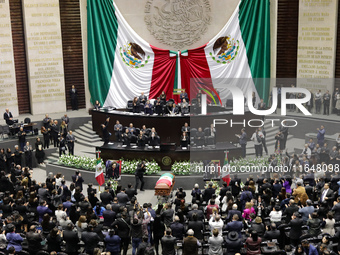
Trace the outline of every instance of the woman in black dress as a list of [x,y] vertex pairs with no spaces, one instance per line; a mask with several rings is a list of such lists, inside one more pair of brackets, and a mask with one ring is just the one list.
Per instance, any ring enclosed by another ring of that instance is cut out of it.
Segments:
[[41,142],[39,136],[36,140],[35,146],[36,150],[36,153],[35,154],[38,164],[43,165],[45,164],[43,163],[45,154],[43,148],[43,143]]

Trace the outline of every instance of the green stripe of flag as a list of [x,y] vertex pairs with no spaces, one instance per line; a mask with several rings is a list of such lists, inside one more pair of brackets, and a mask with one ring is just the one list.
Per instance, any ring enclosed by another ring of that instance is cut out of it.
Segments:
[[118,32],[118,22],[115,13],[115,9],[112,0],[101,0],[99,1],[87,0],[88,34],[88,69],[89,89],[92,97],[90,102],[94,103],[97,99],[102,106],[106,99],[110,86],[117,41]]
[[[270,0],[241,0],[239,8],[239,21],[242,37],[246,48],[248,60],[254,83],[260,97],[267,101],[269,96],[270,84],[269,79],[262,79],[263,78],[270,78]],[[261,79],[255,79],[260,77]]]

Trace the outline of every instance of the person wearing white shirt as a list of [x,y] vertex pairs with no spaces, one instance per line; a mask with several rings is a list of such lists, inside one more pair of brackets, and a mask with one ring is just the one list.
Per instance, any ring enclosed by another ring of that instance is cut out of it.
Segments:
[[219,232],[218,236],[222,236],[222,231],[224,223],[223,222],[220,215],[217,215],[213,214],[209,221],[209,225],[211,229],[212,232],[215,229],[217,229]]
[[301,154],[306,155],[308,159],[311,157],[311,152],[312,154],[310,147],[309,149],[309,145],[307,144],[305,144],[304,147],[304,149],[303,149]]
[[281,222],[282,212],[279,207],[274,207],[272,211],[271,211],[269,215],[270,219],[270,221],[275,223],[277,222]]
[[262,152],[263,150],[262,145],[262,141],[264,138],[264,136],[262,132],[258,129],[253,133],[253,134],[251,138],[252,141],[254,142],[255,150],[256,157],[262,157]]

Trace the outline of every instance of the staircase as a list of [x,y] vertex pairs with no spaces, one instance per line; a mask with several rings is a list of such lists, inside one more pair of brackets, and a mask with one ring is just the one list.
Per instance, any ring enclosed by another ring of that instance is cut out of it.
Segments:
[[[73,131],[73,135],[74,135],[76,139],[75,143],[75,147],[74,151],[76,156],[82,156],[95,157],[95,147],[97,146],[101,146],[103,143],[101,138],[97,135],[95,131],[92,130],[92,121],[89,121],[89,122],[81,126],[77,129]],[[44,161],[46,165],[50,163],[55,163],[58,161],[59,157],[59,148],[56,148],[56,151],[54,152]],[[46,169],[44,168],[46,167],[41,166],[38,167]],[[68,153],[68,151],[65,152]]]

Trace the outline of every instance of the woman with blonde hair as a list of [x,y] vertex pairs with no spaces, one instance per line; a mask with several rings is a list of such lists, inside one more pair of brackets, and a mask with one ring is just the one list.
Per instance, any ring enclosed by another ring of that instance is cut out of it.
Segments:
[[83,216],[80,216],[78,220],[75,225],[76,225],[76,226],[78,233],[79,238],[81,238],[81,236],[82,232],[86,229],[88,224],[87,225],[87,220],[85,215],[81,215]]

